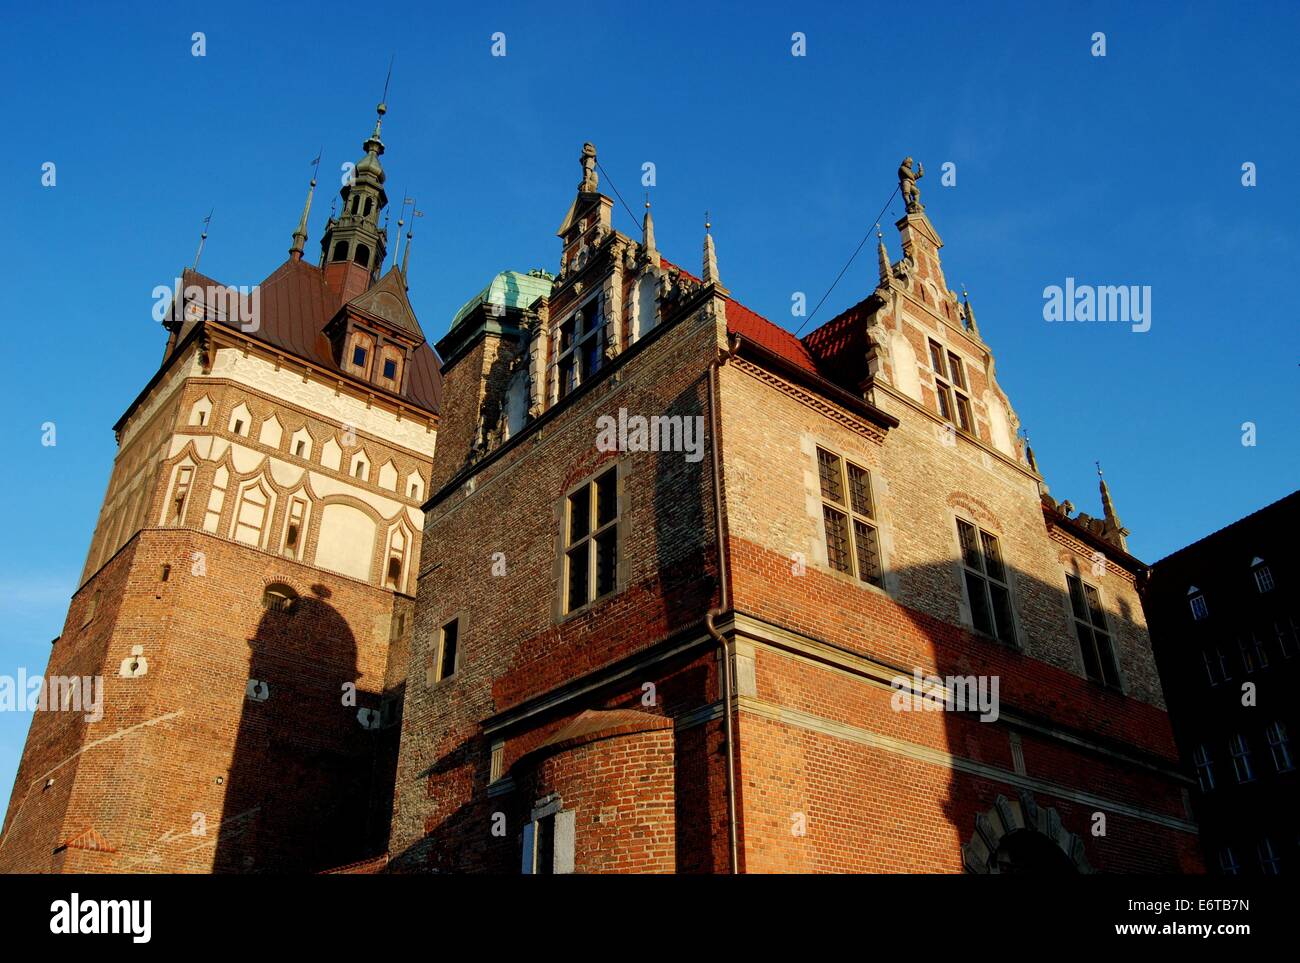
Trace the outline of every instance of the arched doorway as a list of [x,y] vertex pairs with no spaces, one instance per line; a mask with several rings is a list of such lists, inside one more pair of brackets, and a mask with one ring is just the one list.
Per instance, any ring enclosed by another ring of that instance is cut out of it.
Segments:
[[1030,793],[1022,791],[1015,801],[998,794],[992,808],[976,817],[974,835],[962,848],[963,862],[968,872],[977,874],[1062,875],[1094,872],[1087,859],[1083,839],[1063,827],[1057,810],[1050,807],[1040,807]]

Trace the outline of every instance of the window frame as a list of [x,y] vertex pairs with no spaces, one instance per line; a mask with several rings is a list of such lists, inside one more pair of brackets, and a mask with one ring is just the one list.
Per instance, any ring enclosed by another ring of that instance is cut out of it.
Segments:
[[932,338],[928,338],[930,366],[935,379],[936,393],[936,406],[941,417],[960,431],[974,437],[974,419],[970,396],[969,384],[966,373],[967,367],[963,358],[951,349]]
[[1290,741],[1285,724],[1280,719],[1276,719],[1265,728],[1265,734],[1276,773],[1290,772],[1295,770],[1295,760],[1290,748]]
[[[615,595],[623,588],[623,580],[620,575],[625,547],[625,517],[623,492],[625,475],[620,459],[602,467],[571,488],[564,496],[559,508],[558,617],[563,620],[586,611],[598,603]],[[586,550],[586,587],[581,604],[574,604],[570,585],[572,558],[578,550]],[[610,586],[601,593],[598,585],[599,555],[601,539],[613,538],[614,558]],[[574,497],[585,491],[588,511],[586,530],[575,539],[573,533]],[[599,484],[612,475],[613,516],[600,522]]]
[[1213,769],[1214,762],[1207,744],[1200,744],[1193,751],[1193,761],[1199,787],[1202,793],[1207,793],[1215,790],[1215,783]]
[[1270,566],[1262,560],[1257,560],[1251,567],[1252,574],[1256,589],[1258,594],[1265,594],[1272,591],[1276,587],[1276,583],[1272,575]]
[[[1014,648],[1020,648],[1014,595],[1010,574],[1002,548],[1002,538],[996,533],[988,531],[969,519],[960,515],[953,515],[957,555],[956,559],[961,578],[962,591],[970,619],[970,628],[979,634]],[[993,587],[1003,589],[1006,597],[1006,619],[1009,638],[1003,638],[998,631],[998,619]],[[977,568],[970,564],[962,535],[964,526],[974,532],[974,545],[980,564]],[[980,626],[977,617],[972,578],[977,581],[982,592],[983,612],[987,615],[989,630]],[[997,550],[997,562],[1001,569],[1001,578],[988,572],[987,555],[988,538],[992,541]]]
[[1208,619],[1208,604],[1203,592],[1197,590],[1188,592],[1188,603],[1190,608],[1193,621],[1203,621]]
[[1229,739],[1228,743],[1229,753],[1233,763],[1234,775],[1238,784],[1254,782],[1256,778],[1250,761],[1251,753],[1250,746],[1243,733],[1235,733]]
[[[876,504],[875,485],[871,470],[831,449],[817,445],[814,456],[817,462],[823,543],[826,547],[828,568],[883,590],[885,566],[881,542],[879,512]],[[836,514],[843,518],[846,567],[836,564],[831,551],[831,536],[828,513]],[[823,455],[835,461],[839,499],[827,491],[826,479],[823,473]],[[874,573],[863,574],[863,547],[858,526],[867,529],[870,542],[869,553],[875,557]],[[862,489],[853,485],[853,471],[858,471],[865,480],[865,513],[854,494]]]
[[[462,667],[463,641],[463,617],[458,614],[441,623],[437,631],[436,643],[434,648],[433,673],[433,684],[435,685],[454,678]],[[452,626],[456,627],[453,632],[452,651],[452,663],[450,671],[445,671],[446,665],[447,629]]]
[[[1073,573],[1067,573],[1067,587],[1071,609],[1071,615],[1085,670],[1085,675],[1092,681],[1117,691],[1123,691],[1123,680],[1113,633],[1104,606],[1100,589]],[[1089,670],[1088,652],[1084,648],[1084,630],[1086,630],[1092,647],[1092,656],[1100,672],[1098,677]],[[1098,634],[1104,635],[1109,656],[1109,661],[1103,659],[1102,648],[1097,639]],[[1080,616],[1074,589],[1076,583],[1079,587],[1079,599],[1087,617]],[[1114,680],[1107,678],[1107,666],[1113,671]]]
[[[566,398],[599,373],[604,364],[605,314],[602,295],[598,290],[554,327],[553,343],[557,401]],[[584,329],[590,321],[590,328],[578,332],[580,316]],[[586,354],[587,343],[592,340],[590,359]],[[571,324],[573,328],[568,334],[567,345],[565,328]]]

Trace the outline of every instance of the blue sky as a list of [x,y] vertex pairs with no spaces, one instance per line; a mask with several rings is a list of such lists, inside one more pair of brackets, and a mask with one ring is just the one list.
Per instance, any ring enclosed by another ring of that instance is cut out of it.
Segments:
[[[1101,459],[1136,556],[1150,562],[1293,490],[1300,472],[1297,415],[1300,193],[1297,189],[1300,9],[1294,4],[938,4],[748,5],[475,4],[245,5],[231,2],[139,11],[126,4],[12,8],[0,46],[6,137],[0,261],[9,280],[1,307],[8,346],[0,355],[6,462],[0,485],[10,515],[0,567],[0,675],[42,671],[79,575],[115,453],[111,426],[157,367],[165,337],[151,316],[152,291],[192,261],[203,216],[215,209],[202,269],[225,282],[255,284],[284,259],[316,153],[324,152],[308,250],[314,256],[342,163],[359,159],[391,54],[396,56],[384,135],[390,197],[415,194],[423,211],[412,255],[412,300],[430,339],[440,338],[455,310],[500,268],[557,267],[556,229],[579,181],[578,149],[591,139],[609,178],[639,213],[641,164],[654,162],[657,241],[670,259],[698,272],[704,209],[711,210],[722,276],[739,301],[792,329],[791,294],[819,300],[893,189],[899,159],[912,154],[927,166],[922,198],[943,239],[948,281],[967,285],[998,370],[1055,495],[1099,515],[1094,459]],[[1152,328],[1043,322],[1043,288],[1069,277],[1082,283],[1151,285]],[[875,258],[869,244],[813,322],[819,325],[875,287]],[[0,711],[0,796],[6,799],[30,720],[28,714]],[[41,164],[57,164],[57,186],[41,186]],[[191,56],[192,32],[206,33],[206,57]],[[1242,187],[1244,162],[1257,165],[1258,186]],[[57,445],[41,446],[41,425],[56,423]],[[1243,447],[1241,424],[1255,422],[1258,444]],[[506,57],[490,56],[494,32],[506,34]],[[943,163],[956,164],[956,186],[939,185]],[[1106,33],[1106,57],[1089,53],[1095,31]],[[791,56],[793,32],[806,34],[806,57]],[[620,204],[615,224],[638,230]]]

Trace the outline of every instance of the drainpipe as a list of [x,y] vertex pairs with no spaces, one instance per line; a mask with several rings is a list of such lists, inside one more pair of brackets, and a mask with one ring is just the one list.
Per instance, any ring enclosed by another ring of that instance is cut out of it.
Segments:
[[715,520],[715,531],[717,536],[720,594],[719,606],[708,611],[704,619],[704,627],[712,639],[719,645],[722,655],[722,679],[725,739],[727,752],[727,773],[726,788],[728,815],[730,874],[738,874],[738,839],[735,801],[736,797],[732,692],[731,654],[727,640],[716,628],[714,619],[730,608],[730,598],[726,538],[722,507],[720,454],[718,442],[717,389],[718,371],[730,358],[739,344],[733,335],[726,350],[720,350],[709,368],[708,392]]

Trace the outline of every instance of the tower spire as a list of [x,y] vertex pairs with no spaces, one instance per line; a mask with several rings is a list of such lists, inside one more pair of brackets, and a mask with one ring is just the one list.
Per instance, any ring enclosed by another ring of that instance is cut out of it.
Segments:
[[979,338],[979,332],[973,311],[965,285],[962,285],[963,309],[968,327],[971,333]]
[[289,252],[292,259],[296,261],[302,259],[307,238],[307,225],[315,187],[317,183],[317,176],[322,155],[318,154],[313,163],[315,165],[303,211],[298,226],[293,235],[293,242]]
[[888,282],[890,274],[890,266],[888,253],[883,240],[883,234],[880,223],[877,221],[878,251],[878,261],[879,279],[881,286]]
[[645,202],[645,212],[643,220],[643,247],[647,255],[649,255],[656,250],[656,246],[653,221],[651,211],[651,205],[647,191]]
[[1116,513],[1099,461],[1096,462],[1103,513],[1106,523],[1116,529],[1123,529],[1122,524]]
[[408,273],[407,275],[410,250],[413,237],[413,230],[415,219],[424,216],[423,212],[417,210],[414,206],[415,201],[411,198],[412,204],[412,218],[406,234],[406,241],[402,260],[401,271],[404,283],[409,289]]
[[704,241],[702,281],[706,285],[712,284],[722,287],[718,269],[715,247],[710,231],[711,225],[708,212],[705,211],[705,222],[706,236]]
[[341,208],[337,220],[331,218],[321,240],[326,282],[336,293],[351,297],[364,291],[379,277],[388,249],[387,229],[381,225],[380,216],[388,202],[384,187],[386,176],[380,159],[385,149],[381,138],[382,122],[387,110],[386,103],[381,101],[376,108],[377,117],[373,130],[363,143],[364,156],[352,169],[340,191]]

